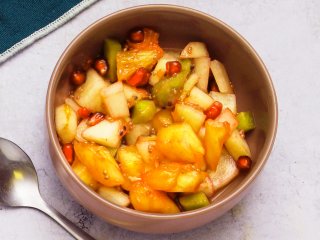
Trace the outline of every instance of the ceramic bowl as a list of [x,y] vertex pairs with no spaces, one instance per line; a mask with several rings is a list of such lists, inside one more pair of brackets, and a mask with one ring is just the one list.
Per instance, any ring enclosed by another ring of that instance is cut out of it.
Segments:
[[[111,14],[95,22],[79,34],[66,49],[58,61],[54,70],[48,87],[46,109],[47,127],[49,135],[52,161],[58,176],[64,186],[76,200],[80,204],[93,213],[111,224],[130,230],[147,233],[173,233],[193,229],[216,219],[236,205],[245,195],[253,184],[266,162],[274,142],[277,126],[277,105],[276,96],[271,79],[263,62],[249,43],[233,29],[221,21],[211,16],[189,8],[169,5],[147,5],[127,9]],[[192,211],[182,212],[178,214],[157,214],[141,212],[128,208],[119,207],[105,200],[87,187],[78,179],[67,162],[64,158],[55,129],[54,118],[54,108],[63,102],[71,87],[69,82],[69,78],[72,71],[88,59],[93,58],[100,52],[103,45],[103,40],[107,37],[112,37],[124,41],[129,30],[141,26],[149,26],[160,33],[160,46],[167,48],[182,48],[190,41],[201,41],[206,43],[211,56],[224,63],[235,89],[238,107],[238,111],[253,111],[256,123],[256,129],[246,136],[252,152],[253,166],[251,171],[238,177],[218,194],[209,206]]]

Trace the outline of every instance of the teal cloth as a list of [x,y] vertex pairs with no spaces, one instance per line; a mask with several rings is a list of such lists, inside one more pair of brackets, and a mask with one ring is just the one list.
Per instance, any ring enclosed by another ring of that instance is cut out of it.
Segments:
[[[1,56],[8,53],[8,48],[11,53],[10,55],[16,52],[15,49],[11,49],[13,46],[29,36],[38,30],[43,28],[54,21],[75,6],[81,2],[80,0],[0,0],[0,52]],[[22,45],[26,46],[35,40],[37,36],[33,39]],[[87,0],[82,2],[95,2],[92,0]],[[79,12],[75,11],[75,12],[70,13],[74,15]],[[54,31],[54,27],[50,29]],[[23,49],[21,45],[19,49]]]

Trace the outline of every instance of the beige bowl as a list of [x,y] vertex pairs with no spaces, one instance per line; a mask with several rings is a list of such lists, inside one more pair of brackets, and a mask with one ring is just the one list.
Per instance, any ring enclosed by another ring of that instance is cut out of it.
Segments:
[[[229,210],[238,203],[247,192],[266,162],[272,148],[276,133],[277,123],[277,106],[276,95],[269,75],[262,61],[252,47],[236,32],[218,19],[192,9],[177,6],[165,5],[146,5],[123,10],[107,16],[91,25],[77,36],[62,54],[53,72],[48,88],[46,108],[47,125],[50,139],[50,147],[52,160],[58,176],[64,186],[79,203],[93,213],[110,223],[130,230],[148,233],[167,233],[178,232],[192,229],[214,220]],[[254,164],[252,169],[248,174],[242,175],[235,180],[216,196],[213,202],[207,207],[192,211],[184,212],[177,214],[151,214],[117,206],[103,199],[87,187],[78,179],[65,159],[60,147],[54,125],[54,108],[64,100],[70,90],[69,79],[70,73],[89,58],[94,57],[101,51],[103,40],[107,37],[113,37],[120,40],[124,40],[128,31],[136,26],[149,26],[160,33],[160,46],[168,48],[181,48],[191,41],[204,41],[208,47],[211,57],[218,59],[224,63],[235,88],[239,111],[250,110],[254,112],[257,127],[252,133],[248,134],[247,138],[252,151]]]

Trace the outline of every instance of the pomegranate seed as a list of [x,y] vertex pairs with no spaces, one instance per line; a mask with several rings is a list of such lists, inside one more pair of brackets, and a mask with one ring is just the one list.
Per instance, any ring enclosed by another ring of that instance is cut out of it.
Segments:
[[107,73],[108,67],[106,61],[103,59],[99,59],[95,61],[94,66],[94,67],[98,73],[102,76],[103,76]]
[[89,58],[83,62],[82,67],[82,68],[86,71],[90,69],[93,63],[93,59]]
[[103,113],[97,112],[98,113],[94,113],[89,119],[87,123],[89,126],[93,126],[97,124],[103,120],[105,119],[105,115]]
[[139,30],[141,29],[134,31],[133,30],[130,34],[130,38],[129,36],[131,42],[136,43],[140,43],[144,41],[144,34],[143,30]]
[[79,70],[76,70],[76,72],[75,70],[71,76],[71,80],[73,84],[78,86],[84,83],[86,79],[86,76],[84,72]]
[[181,72],[181,63],[178,61],[168,61],[170,62],[166,62],[166,74],[169,76],[171,76],[180,72]]
[[241,170],[246,171],[250,169],[252,165],[252,159],[251,161],[250,157],[246,156],[240,156],[236,162],[236,164],[239,170]]
[[69,144],[64,144],[62,148],[62,150],[69,164],[72,164],[73,160],[74,153],[73,146],[71,143],[67,143]]
[[219,116],[222,110],[222,104],[220,102],[216,101],[204,112],[206,115],[208,120],[209,119],[214,119]]
[[88,118],[90,114],[90,112],[87,108],[83,107],[80,107],[77,112],[79,117],[83,119]]
[[138,86],[142,86],[148,83],[149,79],[151,75],[146,69],[142,67],[143,68],[139,68],[127,81],[128,84],[135,87]]

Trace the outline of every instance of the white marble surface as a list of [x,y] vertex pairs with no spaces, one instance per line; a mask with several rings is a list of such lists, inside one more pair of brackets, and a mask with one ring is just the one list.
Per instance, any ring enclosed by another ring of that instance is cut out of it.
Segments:
[[[51,73],[58,58],[67,45],[80,31],[99,18],[114,11],[132,6],[150,3],[150,1],[112,1],[102,0],[94,5],[54,32],[29,47],[0,66],[0,136],[10,139],[22,147],[33,160],[39,176],[41,194],[44,199],[80,227],[85,228],[97,239],[206,239],[218,239],[222,240],[233,239],[320,239],[320,166],[320,150],[319,146],[320,134],[319,122],[320,114],[320,1],[316,0],[275,0],[263,1],[241,0],[237,1],[231,0],[197,1],[191,0],[153,1],[153,3],[169,3],[192,7],[215,16],[232,26],[250,42],[263,59],[273,79],[279,102],[279,127],[274,149],[267,164],[252,191],[233,209],[217,220],[193,231],[177,234],[152,236],[130,232],[110,225],[93,216],[75,202],[61,185],[52,166],[48,152],[44,113],[46,90]],[[9,209],[0,207],[0,239],[12,240],[27,239],[67,240],[72,238],[52,220],[39,212],[29,209]]]

